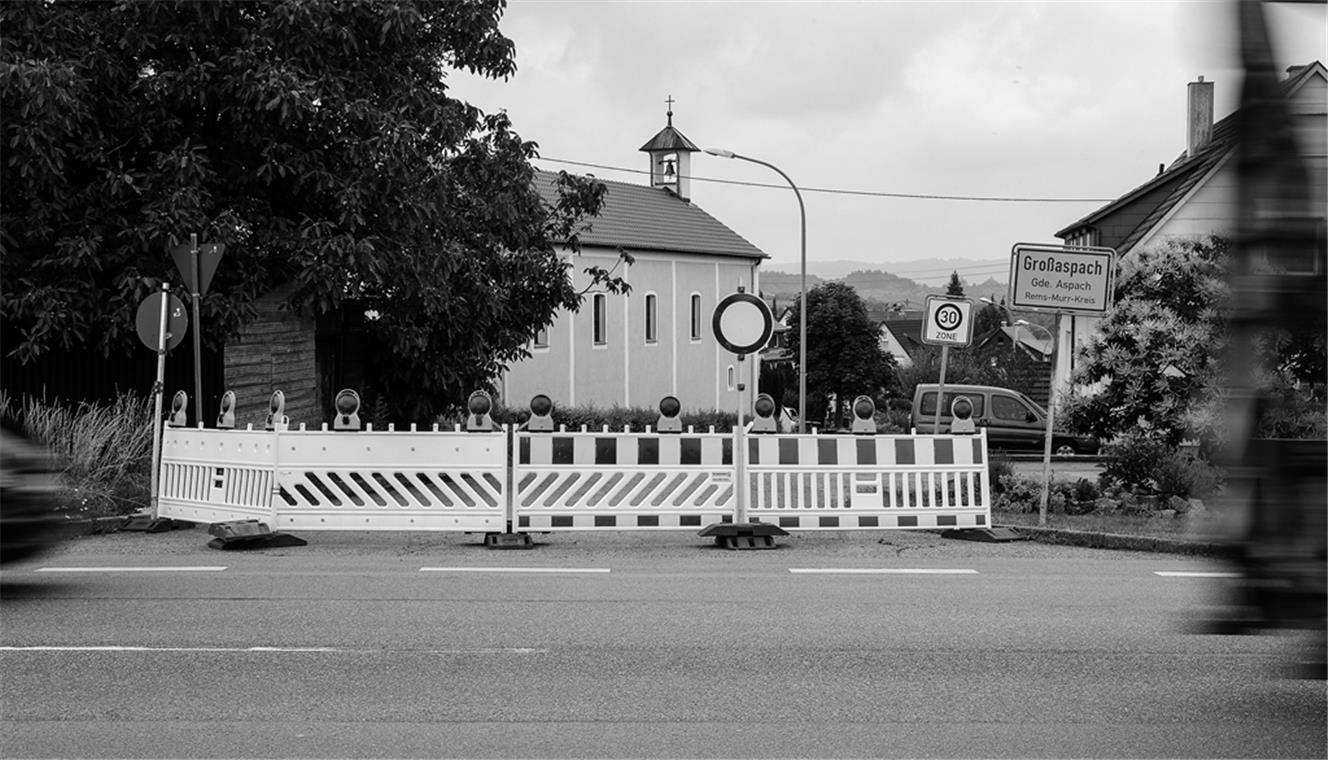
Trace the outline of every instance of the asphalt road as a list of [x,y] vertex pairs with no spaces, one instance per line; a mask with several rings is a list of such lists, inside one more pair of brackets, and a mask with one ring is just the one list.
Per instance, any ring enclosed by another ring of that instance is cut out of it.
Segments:
[[1294,640],[1284,637],[1215,637],[1184,634],[1185,621],[1208,602],[1218,580],[1200,575],[1225,569],[1202,560],[1029,543],[978,544],[907,532],[794,536],[773,551],[726,552],[688,534],[554,534],[533,551],[485,551],[474,536],[386,534],[304,534],[311,546],[241,553],[209,550],[202,530],[86,537],[41,560],[6,569],[0,577],[3,757],[1325,757],[1324,683],[1280,678]]

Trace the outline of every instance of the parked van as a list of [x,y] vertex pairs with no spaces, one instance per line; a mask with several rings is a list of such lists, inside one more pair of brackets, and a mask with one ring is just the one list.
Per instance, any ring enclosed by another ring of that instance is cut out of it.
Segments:
[[[940,427],[942,432],[949,432],[952,422],[951,405],[956,398],[965,397],[972,403],[972,419],[977,427],[986,429],[989,444],[992,448],[1007,449],[1043,450],[1047,413],[1042,407],[1024,394],[1014,390],[998,387],[947,383],[941,408]],[[920,434],[932,434],[935,428],[938,386],[934,384],[919,384],[915,390],[909,426]],[[1058,430],[1053,433],[1053,453],[1063,456],[1077,454],[1096,454],[1101,446],[1096,439]]]

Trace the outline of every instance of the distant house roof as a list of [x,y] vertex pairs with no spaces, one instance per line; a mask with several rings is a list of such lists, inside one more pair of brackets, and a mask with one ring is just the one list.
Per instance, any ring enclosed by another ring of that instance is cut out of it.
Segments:
[[889,331],[896,341],[910,358],[916,358],[917,352],[925,348],[925,344],[920,339],[924,319],[893,319],[880,322],[880,329]]
[[975,340],[975,349],[980,351],[985,349],[994,343],[1007,344],[1013,345],[1017,338],[1020,347],[1031,356],[1045,361],[1052,356],[1053,344],[1049,338],[1044,338],[1037,334],[1035,330],[1016,326],[1004,325],[993,329]]
[[[1115,249],[1120,254],[1127,253],[1152,230],[1200,183],[1212,174],[1234,151],[1236,143],[1236,129],[1239,111],[1216,122],[1213,126],[1210,143],[1191,157],[1184,153],[1153,178],[1117,199],[1055,233],[1057,238],[1068,239],[1087,229],[1097,229],[1100,235],[1095,244]],[[1315,74],[1324,75],[1324,66],[1318,61],[1300,68],[1280,83],[1283,95],[1287,98]],[[1111,224],[1131,215],[1139,219],[1137,223]]]
[[[664,189],[600,179],[607,189],[599,216],[587,220],[589,229],[583,229],[578,236],[583,245],[625,248],[629,250],[718,255],[764,260],[768,255],[697,206]],[[547,203],[557,203],[556,172],[536,171],[535,187]]]

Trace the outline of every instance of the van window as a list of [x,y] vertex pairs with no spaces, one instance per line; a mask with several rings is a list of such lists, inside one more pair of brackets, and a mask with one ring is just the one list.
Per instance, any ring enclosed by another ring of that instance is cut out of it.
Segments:
[[1011,421],[1024,422],[1028,420],[1031,409],[1014,397],[997,394],[992,395],[992,416],[997,419]]
[[[984,410],[984,397],[982,393],[962,392],[946,392],[942,412],[943,416],[949,416],[951,405],[954,399],[960,396],[965,396],[973,403],[973,417],[982,417]],[[934,417],[936,412],[936,392],[925,392],[922,397],[919,414],[925,417]]]

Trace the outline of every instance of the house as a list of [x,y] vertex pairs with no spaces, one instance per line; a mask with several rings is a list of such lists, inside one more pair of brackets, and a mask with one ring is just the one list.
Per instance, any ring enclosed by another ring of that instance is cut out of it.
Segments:
[[902,368],[911,367],[926,348],[926,344],[921,341],[921,332],[923,317],[917,313],[907,313],[900,318],[888,319],[880,323],[880,333],[879,342],[883,351],[894,358],[898,367]]
[[[648,155],[649,185],[601,180],[607,188],[601,213],[579,232],[580,253],[560,252],[569,258],[575,287],[585,289],[590,281],[582,270],[591,265],[613,270],[631,286],[630,294],[587,292],[580,311],[558,313],[550,326],[532,338],[529,357],[512,365],[499,381],[501,398],[511,406],[525,405],[535,394],[547,394],[557,405],[654,406],[666,395],[678,397],[684,409],[736,409],[740,382],[754,394],[761,356],[753,355],[742,361],[719,345],[712,333],[712,315],[720,299],[739,290],[759,294],[759,265],[767,255],[695,204],[690,197],[690,159],[699,149],[673,126],[671,109],[666,127],[639,149]],[[537,187],[546,200],[555,200],[554,174],[538,172]],[[620,251],[630,255],[631,263],[620,263]]]
[[[1187,149],[1169,165],[1160,165],[1157,174],[1125,195],[1054,233],[1066,244],[1113,247],[1121,259],[1170,238],[1233,234],[1237,216],[1236,113],[1213,123],[1214,83],[1199,79],[1188,84]],[[1322,220],[1328,200],[1328,72],[1321,61],[1289,68],[1280,85],[1302,157],[1309,170],[1310,204]],[[1101,318],[1076,316],[1063,320],[1057,345],[1081,348],[1097,330]],[[1065,388],[1074,369],[1074,351],[1057,351],[1055,378],[1056,386]]]

